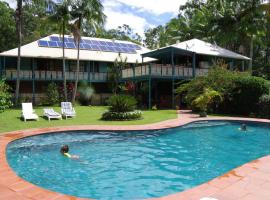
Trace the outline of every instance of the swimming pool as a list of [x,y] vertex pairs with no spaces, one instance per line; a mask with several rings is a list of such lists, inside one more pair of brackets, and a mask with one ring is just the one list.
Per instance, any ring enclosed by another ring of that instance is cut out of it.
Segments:
[[[100,199],[138,199],[163,196],[190,188],[207,181],[253,159],[269,154],[270,150],[269,144],[270,140],[270,127],[262,124],[248,124],[248,132],[242,132],[238,130],[240,123],[221,121],[210,121],[208,122],[197,122],[177,128],[155,131],[110,132],[94,131],[81,131],[40,135],[17,140],[9,144],[7,150],[7,158],[9,163],[18,175],[30,182],[45,188],[70,195]],[[80,155],[80,160],[72,160],[62,156],[59,151],[62,144],[69,144],[71,154]]]

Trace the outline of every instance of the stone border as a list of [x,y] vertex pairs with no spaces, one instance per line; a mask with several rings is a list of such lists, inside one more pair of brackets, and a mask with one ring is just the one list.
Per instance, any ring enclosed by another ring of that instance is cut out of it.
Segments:
[[[17,176],[11,168],[10,168],[6,159],[6,147],[10,142],[21,138],[40,134],[63,131],[86,130],[137,130],[152,130],[170,128],[184,125],[192,122],[206,120],[223,120],[240,121],[261,122],[270,123],[270,120],[249,118],[231,117],[213,117],[199,118],[198,115],[193,114],[189,111],[179,111],[178,119],[174,119],[148,125],[109,126],[99,125],[89,125],[75,126],[57,127],[22,130],[5,133],[0,136],[0,195],[1,199],[10,200],[79,200],[83,199],[62,194],[44,189],[28,182]],[[182,192],[163,197],[152,199],[159,200],[198,200],[204,197],[210,197],[222,200],[266,200],[270,199],[270,156],[266,156],[234,169],[227,173],[208,182]]]

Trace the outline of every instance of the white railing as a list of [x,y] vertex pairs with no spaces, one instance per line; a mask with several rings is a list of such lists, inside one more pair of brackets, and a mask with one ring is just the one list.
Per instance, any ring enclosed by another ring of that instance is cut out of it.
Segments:
[[[151,66],[151,76],[165,77],[169,77],[173,76],[173,69],[171,65],[153,64]],[[133,77],[135,74],[135,77],[149,75],[149,65],[145,65],[143,66],[135,67],[134,70],[134,75],[133,74],[133,69],[131,68],[129,68],[122,70],[122,78],[129,78]],[[176,65],[175,67],[175,71],[174,76],[177,77],[193,77],[193,69],[189,67],[182,66]],[[196,68],[195,75],[198,76],[202,76],[207,74],[208,73],[208,69],[206,69]]]
[[[12,78],[16,79],[17,77],[17,71],[15,70],[6,70],[6,78],[10,78],[14,79]],[[20,77],[24,77],[28,79],[32,79],[32,71],[20,71]]]
[[207,69],[196,69],[196,76],[203,76],[207,75],[209,70]]
[[[60,71],[34,71],[34,79],[37,80],[62,80],[63,78],[63,73]],[[107,73],[104,73],[90,72],[90,80],[99,81],[106,81],[107,79]],[[33,76],[32,71],[28,70],[21,70],[20,73],[20,79],[31,80],[33,79]],[[16,79],[17,77],[17,71],[15,70],[6,70],[6,78],[9,79]],[[66,72],[66,79],[69,80],[75,80],[76,78],[76,72]],[[88,80],[88,72],[79,72],[79,80]]]

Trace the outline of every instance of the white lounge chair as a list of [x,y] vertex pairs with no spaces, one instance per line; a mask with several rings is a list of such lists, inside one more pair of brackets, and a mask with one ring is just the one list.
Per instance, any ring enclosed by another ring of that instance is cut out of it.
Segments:
[[75,117],[76,115],[76,113],[71,103],[72,102],[61,102],[61,111],[62,115],[66,118],[64,119],[67,119],[67,117]]
[[48,118],[49,122],[50,120],[51,119],[61,119],[62,121],[62,117],[61,114],[53,110],[55,109],[52,108],[44,108],[43,110],[44,112],[44,116]]
[[26,120],[35,119],[33,120],[38,120],[38,116],[33,109],[32,103],[22,103],[22,117],[26,123]]

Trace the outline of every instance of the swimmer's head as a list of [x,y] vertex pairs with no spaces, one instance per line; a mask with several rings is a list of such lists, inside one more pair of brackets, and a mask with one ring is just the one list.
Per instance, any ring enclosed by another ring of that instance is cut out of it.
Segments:
[[61,147],[60,151],[62,154],[67,153],[68,153],[69,149],[68,145],[65,145]]
[[246,131],[247,129],[246,124],[242,124],[241,127],[242,130]]

